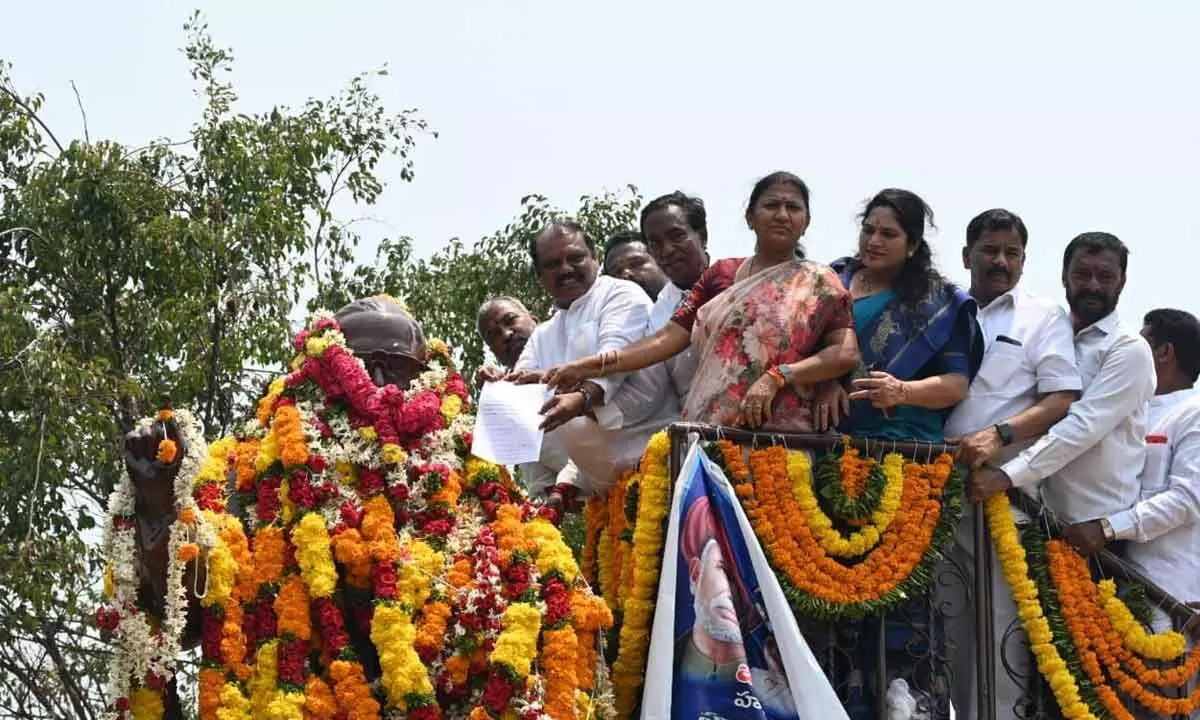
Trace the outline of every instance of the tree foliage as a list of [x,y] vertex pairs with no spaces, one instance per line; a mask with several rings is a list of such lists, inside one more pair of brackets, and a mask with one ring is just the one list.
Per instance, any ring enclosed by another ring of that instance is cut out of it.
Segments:
[[487,298],[502,294],[517,297],[543,320],[550,312],[549,298],[534,277],[528,246],[537,232],[552,220],[569,218],[581,224],[598,245],[619,230],[636,227],[642,199],[635,186],[629,185],[623,191],[583,196],[574,212],[566,213],[540,194],[522,197],[520,214],[508,226],[468,246],[456,238],[427,260],[414,257],[411,239],[382,242],[375,262],[336,276],[328,291],[313,302],[334,308],[353,298],[382,291],[405,299],[422,323],[427,336],[441,338],[459,351],[464,372],[468,378],[485,359],[484,346],[476,327],[477,311]]
[[[121,437],[167,395],[174,405],[196,407],[211,437],[227,432],[269,378],[259,367],[282,368],[295,311],[311,293],[310,305],[335,309],[351,299],[386,291],[405,298],[428,332],[459,347],[469,373],[484,360],[475,326],[475,313],[486,296],[514,294],[538,312],[549,306],[531,271],[526,247],[537,228],[564,214],[540,194],[523,197],[519,215],[505,228],[468,246],[457,239],[430,258],[415,258],[410,238],[382,242],[375,264],[356,264],[357,235],[334,212],[334,204],[371,205],[384,190],[384,169],[406,182],[414,177],[410,154],[421,135],[432,134],[414,110],[389,113],[369,87],[374,73],[359,74],[331,98],[257,112],[242,111],[231,82],[232,54],[214,43],[200,17],[186,24],[186,54],[203,111],[187,138],[133,147],[106,140],[61,142],[39,116],[43,97],[18,92],[9,66],[0,61],[0,588],[0,718],[95,718],[101,713],[107,649],[89,620],[100,588],[99,520],[122,467]],[[640,197],[632,186],[621,192],[582,197],[573,215],[598,241],[634,224]]]
[[136,149],[111,141],[61,143],[37,116],[43,98],[19,94],[7,66],[0,67],[0,513],[0,670],[0,707],[22,717],[92,717],[99,711],[105,649],[86,620],[95,604],[97,521],[121,468],[121,438],[139,416],[152,412],[161,396],[198,408],[211,436],[228,430],[261,382],[248,367],[282,364],[290,331],[288,319],[305,288],[322,289],[353,257],[357,239],[331,212],[335,196],[360,204],[372,204],[384,189],[378,163],[396,155],[404,181],[413,176],[409,153],[425,125],[414,111],[389,114],[369,87],[370,74],[356,76],[338,95],[293,109],[278,107],[257,114],[236,110],[238,97],[227,78],[233,56],[214,44],[199,16],[187,24],[185,49],[204,111],[185,142],[158,141]]

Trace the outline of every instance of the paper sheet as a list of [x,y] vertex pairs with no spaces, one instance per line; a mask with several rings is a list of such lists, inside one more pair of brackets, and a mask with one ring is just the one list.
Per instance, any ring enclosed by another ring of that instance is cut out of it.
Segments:
[[539,411],[554,392],[544,384],[518,385],[504,380],[484,384],[476,408],[476,422],[473,434],[472,455],[503,466],[538,461],[544,432],[538,428],[543,419]]

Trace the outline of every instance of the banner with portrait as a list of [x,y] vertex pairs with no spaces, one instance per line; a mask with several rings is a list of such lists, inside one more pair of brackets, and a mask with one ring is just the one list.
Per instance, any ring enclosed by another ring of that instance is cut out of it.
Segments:
[[723,471],[706,457],[698,444],[693,444],[675,482],[644,687],[642,714],[644,720],[831,720],[848,717],[805,641],[761,547]]

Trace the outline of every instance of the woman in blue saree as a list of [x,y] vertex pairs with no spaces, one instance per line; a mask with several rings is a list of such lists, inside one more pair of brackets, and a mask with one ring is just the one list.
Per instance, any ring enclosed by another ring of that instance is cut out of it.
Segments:
[[863,212],[857,255],[836,261],[832,266],[853,298],[853,318],[863,363],[851,379],[849,390],[836,382],[826,387],[813,404],[818,430],[834,427],[855,436],[942,442],[944,424],[952,408],[963,399],[982,359],[983,341],[976,319],[977,304],[964,290],[949,282],[933,267],[930,247],[924,236],[926,224],[932,225],[932,211],[918,195],[903,189],[884,189],[868,202]]

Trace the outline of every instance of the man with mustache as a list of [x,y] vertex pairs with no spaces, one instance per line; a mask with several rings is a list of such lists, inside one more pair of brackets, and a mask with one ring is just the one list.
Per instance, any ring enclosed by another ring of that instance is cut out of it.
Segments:
[[1083,382],[1082,397],[1072,405],[1066,417],[1054,425],[1046,435],[999,468],[985,467],[971,475],[967,497],[975,504],[1012,487],[1027,488],[1041,482],[1041,494],[1048,509],[1070,524],[1099,519],[1105,536],[1111,538],[1112,530],[1107,517],[1132,507],[1141,491],[1139,477],[1145,458],[1146,405],[1155,392],[1154,365],[1151,349],[1139,333],[1122,325],[1115,311],[1124,285],[1129,250],[1116,236],[1102,232],[1088,232],[1075,237],[1065,249],[1062,278],[1071,312],[1077,365]]
[[[1175,309],[1156,309],[1145,315],[1142,333],[1152,349],[1157,383],[1148,411],[1146,461],[1141,477],[1140,499],[1128,510],[1107,517],[1114,539],[1134,541],[1127,546],[1125,557],[1152,581],[1182,603],[1200,602],[1200,568],[1195,549],[1200,546],[1200,395],[1194,387],[1200,374],[1200,321],[1190,313]],[[1065,537],[1084,552],[1098,552],[1109,540],[1103,520],[1091,520],[1069,527]],[[1169,616],[1155,608],[1154,631],[1161,631],[1171,627]]]
[[[666,326],[688,293],[708,267],[706,209],[701,199],[677,191],[654,199],[643,208],[640,218],[640,225],[645,244],[651,256],[670,280],[658,295],[650,317],[650,331],[654,334]],[[681,401],[687,394],[696,365],[693,349],[689,348],[665,361],[674,388]]]
[[[1082,384],[1076,367],[1071,320],[1058,304],[1019,288],[1029,234],[1021,217],[1005,209],[992,209],[975,216],[967,226],[962,262],[971,275],[970,293],[979,305],[978,318],[986,344],[982,364],[963,401],[954,409],[946,424],[946,436],[958,436],[958,460],[974,469],[1011,459],[1066,415]],[[1013,642],[1021,633],[1008,633],[1011,624],[1019,629],[1015,607],[994,555],[990,568],[979,568],[974,558],[973,533],[978,514],[967,508],[953,551],[957,564],[968,571],[966,588],[971,588],[973,572],[991,572],[993,579],[994,632],[998,653],[996,668],[1010,667],[1024,676],[1029,672],[1027,653]],[[967,663],[964,675],[957,675],[953,695],[956,708],[967,717],[977,716],[974,665]],[[1021,697],[1023,688],[1001,669],[995,680],[996,717],[1006,717]],[[962,612],[951,621],[956,624],[950,630],[960,649],[959,657],[971,657],[976,646],[971,612]],[[1010,639],[1009,650],[998,648],[1006,636]],[[973,598],[960,597],[946,600],[957,604]]]
[[[576,496],[603,495],[622,470],[635,466],[652,434],[678,417],[678,405],[672,393],[666,392],[669,381],[664,367],[660,365],[635,372],[585,381],[578,389],[556,395],[542,408],[546,433],[540,462],[521,467],[527,486],[533,494],[547,493],[550,506],[569,506]],[[540,382],[545,370],[578,358],[625,347],[647,335],[651,301],[643,290],[633,282],[600,275],[595,243],[575,222],[562,221],[551,223],[531,239],[529,250],[536,276],[553,300],[557,311],[533,331],[509,377],[518,383]],[[554,484],[562,451],[579,470],[576,481]]]
[[501,368],[488,365],[483,366],[477,371],[475,379],[477,387],[488,381],[497,380],[513,369],[529,338],[537,326],[537,319],[524,305],[521,301],[513,297],[501,295],[489,299],[483,303],[477,314],[477,329],[485,344],[501,364]]
[[695,617],[692,632],[677,640],[676,661],[679,672],[703,679],[729,681],[737,679],[739,669],[748,674],[747,656],[738,611],[740,605],[745,613],[749,599],[737,578],[732,555],[716,524],[708,497],[700,497],[691,505],[680,526],[680,550],[687,565]]
[[605,243],[603,268],[606,275],[631,281],[639,285],[654,302],[667,284],[667,277],[648,252],[641,232],[634,230],[624,230],[616,233]]

